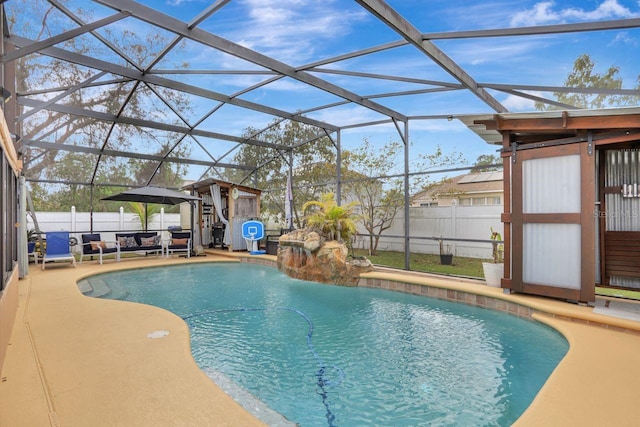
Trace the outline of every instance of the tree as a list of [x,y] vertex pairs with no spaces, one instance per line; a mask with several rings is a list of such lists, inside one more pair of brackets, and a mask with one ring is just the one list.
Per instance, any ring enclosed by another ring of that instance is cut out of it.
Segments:
[[223,178],[231,182],[242,183],[262,189],[261,208],[263,215],[280,222],[284,225],[285,209],[284,211],[286,179],[289,173],[289,161],[291,153],[293,176],[294,223],[299,227],[302,221],[299,212],[306,201],[319,199],[321,194],[327,192],[327,183],[334,183],[336,174],[336,151],[330,139],[322,129],[298,122],[274,120],[268,128],[261,132],[251,128],[245,130],[243,137],[284,146],[283,150],[267,147],[245,144],[239,147],[232,160],[236,164],[252,166],[254,170],[250,172],[238,169],[229,170],[222,174]]
[[[343,152],[344,164],[343,176],[345,180],[344,191],[345,196],[357,202],[360,207],[362,224],[369,236],[369,255],[376,255],[381,234],[390,228],[398,212],[404,208],[404,179],[392,176],[398,165],[403,163],[398,159],[403,147],[402,142],[390,141],[381,147],[374,147],[367,138],[361,145],[354,150]],[[429,181],[428,170],[447,165],[459,164],[463,162],[462,154],[454,152],[446,155],[438,145],[433,153],[420,156],[414,163],[412,169],[424,172],[424,174],[414,175],[410,183],[409,193],[425,186]]]
[[[582,54],[575,60],[572,72],[570,72],[565,81],[563,86],[579,88],[621,89],[623,85],[623,81],[619,74],[619,67],[610,66],[605,73],[598,73],[594,71],[595,63],[588,54]],[[633,105],[637,105],[640,98],[636,96],[600,94],[553,92],[558,102],[578,108],[587,108],[592,109]],[[558,109],[559,107],[546,104],[542,102],[536,102],[535,106],[537,110],[547,110]],[[635,89],[640,89],[640,75],[638,78],[638,85]]]
[[327,193],[322,195],[320,200],[314,200],[306,202],[303,206],[303,211],[311,210],[309,214],[305,216],[307,226],[329,240],[334,240],[343,241],[350,245],[351,239],[357,232],[355,220],[359,217],[354,211],[357,204],[354,202],[344,205],[338,205],[336,201],[334,193]]
[[491,154],[483,154],[478,157],[474,165],[471,170],[472,173],[485,172],[493,171],[497,171],[502,169],[502,160],[500,156]]
[[[36,100],[47,100],[71,88],[77,88],[56,103],[84,110],[102,111],[138,119],[146,119],[150,116],[163,117],[163,121],[183,124],[159,98],[158,94],[184,117],[188,117],[191,107],[189,99],[179,92],[160,87],[135,83],[125,79],[118,81],[116,76],[106,76],[85,87],[80,87],[85,81],[98,76],[99,71],[60,59],[43,55],[27,55],[18,59],[16,65],[17,91],[21,96]],[[81,183],[97,183],[145,185],[152,177],[134,168],[143,166],[141,162],[125,162],[113,156],[93,156],[65,150],[49,150],[34,148],[27,144],[22,148],[27,179],[67,181],[69,185],[40,185],[39,191],[48,201],[41,203],[51,209],[66,209],[71,205],[90,207],[92,202],[86,198],[102,192]],[[167,151],[167,141],[176,140],[170,133],[137,126],[115,125],[110,122],[43,109],[21,121],[20,135],[23,141],[36,140],[72,146],[113,149],[146,153],[163,153]],[[140,69],[151,63],[169,42],[168,36],[157,31],[137,32],[130,30],[114,34],[107,25],[98,32],[124,54],[120,57],[95,37],[90,36],[70,38],[56,46],[78,54],[94,56]],[[48,2],[41,0],[17,0],[6,6],[23,10],[30,13],[11,13],[10,28],[18,26],[28,39],[41,40],[77,27],[75,22]],[[159,170],[172,169],[170,184],[181,185],[184,166],[163,163]],[[71,13],[84,22],[94,22],[92,6],[87,4]],[[146,172],[150,174],[159,169],[157,160],[150,166],[147,160]],[[175,150],[180,156],[186,156],[191,151],[187,145]],[[188,67],[187,63],[175,62],[175,68]]]
[[141,230],[148,230],[148,223],[152,218],[156,214],[160,213],[161,206],[157,204],[150,204],[138,202],[127,202],[128,206],[135,215],[136,219],[140,221],[141,226]]
[[[111,188],[104,186],[96,186],[92,188],[88,185],[84,185],[80,181],[90,179],[95,167],[95,157],[82,153],[68,152],[59,154],[57,161],[43,172],[43,177],[55,181],[66,181],[68,184],[54,184],[43,182],[31,182],[30,184],[34,207],[38,211],[69,211],[73,205],[79,211],[99,210],[108,207],[99,199],[115,192]],[[121,168],[114,168],[110,169],[100,169],[95,177],[102,182],[121,182],[126,176]]]

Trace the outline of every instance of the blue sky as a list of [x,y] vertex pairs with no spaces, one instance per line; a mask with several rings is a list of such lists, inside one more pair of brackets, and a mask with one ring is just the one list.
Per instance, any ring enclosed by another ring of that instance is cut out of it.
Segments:
[[[353,1],[259,0],[234,0],[202,24],[203,28],[288,64],[296,66],[400,39],[396,33],[382,25]],[[610,66],[618,66],[626,88],[633,88],[640,73],[640,30],[627,30],[524,37],[448,40],[436,40],[435,44],[479,82],[561,86],[578,56],[587,52],[595,62],[597,71],[603,72]],[[640,17],[640,2],[625,0],[536,1],[526,0],[513,1],[395,0],[388,3],[423,33],[544,25]],[[415,77],[434,80],[453,81],[451,77],[414,49],[405,47],[377,54],[336,63],[327,67],[382,74]],[[434,144],[464,152],[468,160],[474,160],[478,154],[495,152],[459,123],[440,120],[411,122],[410,132],[414,153],[431,150]],[[447,93],[378,99],[379,103],[412,115],[492,112],[485,104],[472,96]],[[335,98],[305,88],[293,80],[285,80],[242,97],[292,111],[330,102]],[[321,78],[340,84],[361,95],[416,89],[417,85],[323,74],[318,74]],[[348,106],[309,114],[315,118],[340,124],[377,119],[378,114],[364,109]],[[398,136],[390,126],[378,126],[343,132],[344,147],[357,146],[364,136],[381,144]],[[161,5],[156,1],[146,1],[150,5],[188,22],[207,2],[192,0],[172,0]],[[202,67],[256,68],[227,57],[213,63],[206,51],[188,59],[195,67],[202,60]],[[533,110],[533,102],[499,92],[491,93],[512,112]],[[235,76],[229,86],[219,88],[226,93],[241,89],[265,78],[253,76]]]
[[[378,21],[355,2],[348,0],[232,0],[198,27],[295,67],[401,39],[399,35]],[[589,54],[596,65],[596,72],[605,72],[609,66],[618,66],[626,88],[633,88],[640,73],[640,28],[566,34],[475,39],[435,40],[434,44],[480,83],[504,83],[549,86],[561,86],[579,54]],[[632,18],[640,17],[640,0],[590,0],[568,1],[504,0],[482,1],[446,0],[389,0],[389,5],[405,17],[422,33],[430,33],[546,25]],[[363,57],[358,57],[322,66],[327,68],[448,82],[457,82],[416,49],[406,46]],[[482,154],[495,153],[495,148],[487,145],[458,121],[424,120],[410,122],[411,156],[431,152],[437,144],[446,150],[462,152],[470,162]],[[407,115],[449,115],[473,113],[493,113],[489,106],[467,92],[449,91],[437,93],[373,99],[378,103]],[[289,78],[285,78],[242,95],[242,99],[293,112],[335,102],[337,97]],[[176,62],[187,61],[191,68],[213,70],[261,70],[260,67],[187,40],[180,51],[169,54],[157,68],[171,68]],[[244,110],[227,105],[203,124],[203,128],[239,136],[248,124],[257,129],[265,126],[274,118],[268,115]],[[427,85],[324,73],[313,74],[361,95],[373,95],[405,90],[424,89]],[[268,75],[166,76],[230,95],[270,77]],[[343,126],[382,119],[380,114],[366,108],[352,104],[310,113],[309,117]],[[210,0],[144,0],[139,2],[188,23],[210,4]],[[342,131],[342,144],[345,149],[357,147],[365,137],[378,145],[399,137],[391,124]],[[500,92],[489,91],[495,98],[512,112],[532,111],[534,102]],[[114,24],[142,35],[149,26],[130,17]],[[195,101],[193,121],[216,103]],[[207,149],[217,156],[229,148],[229,143],[217,143]],[[112,10],[96,5],[96,18],[112,14]],[[202,170],[194,167],[189,178],[197,179]],[[204,154],[196,147],[191,155],[200,159]],[[72,0],[86,7],[87,2]]]

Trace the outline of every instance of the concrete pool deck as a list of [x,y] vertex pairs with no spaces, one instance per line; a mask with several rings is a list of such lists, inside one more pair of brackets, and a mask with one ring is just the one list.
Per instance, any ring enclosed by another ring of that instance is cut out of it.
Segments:
[[[119,263],[107,261],[102,266],[92,261],[71,269],[68,265],[52,266],[43,271],[32,266],[29,275],[19,281],[19,305],[1,377],[0,388],[0,427],[19,426],[257,426],[265,424],[251,415],[210,380],[198,367],[191,356],[188,329],[182,319],[162,309],[134,303],[87,298],[76,287],[79,280],[90,275],[117,270],[197,262],[235,261],[247,253],[234,255],[214,250],[203,257],[166,259],[152,257],[125,259]],[[384,271],[368,273],[370,279],[427,288],[465,301],[472,294],[475,302],[494,301],[509,312],[511,306],[530,307],[530,316],[559,330],[569,341],[570,349],[529,408],[517,422],[517,426],[592,425],[640,426],[640,411],[637,407],[637,398],[640,394],[640,322],[594,313],[593,308],[552,300],[521,295],[506,295],[499,290],[470,281]],[[267,255],[249,258],[253,262],[272,264],[276,258]]]

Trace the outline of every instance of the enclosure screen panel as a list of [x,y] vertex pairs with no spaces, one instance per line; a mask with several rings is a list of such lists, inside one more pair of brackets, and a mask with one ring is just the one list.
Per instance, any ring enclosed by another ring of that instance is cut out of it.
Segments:
[[523,213],[579,213],[581,209],[580,156],[578,155],[563,156],[526,160],[522,164],[523,176]]
[[571,289],[580,289],[581,279],[581,226],[577,224],[554,224],[530,223],[523,226],[523,282],[532,284],[547,285]]

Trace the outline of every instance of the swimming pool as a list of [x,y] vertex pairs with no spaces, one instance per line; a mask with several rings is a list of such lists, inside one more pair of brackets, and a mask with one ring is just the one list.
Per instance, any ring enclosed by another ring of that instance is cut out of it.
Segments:
[[[213,378],[226,377],[290,420],[302,426],[371,426],[466,425],[510,425],[525,410],[568,349],[566,339],[546,326],[482,308],[378,289],[340,287],[292,279],[273,268],[248,264],[205,263],[117,272],[90,277],[83,286],[86,295],[135,301],[162,307],[183,317],[190,327],[194,360]],[[246,408],[254,413],[254,401],[244,401]]]

